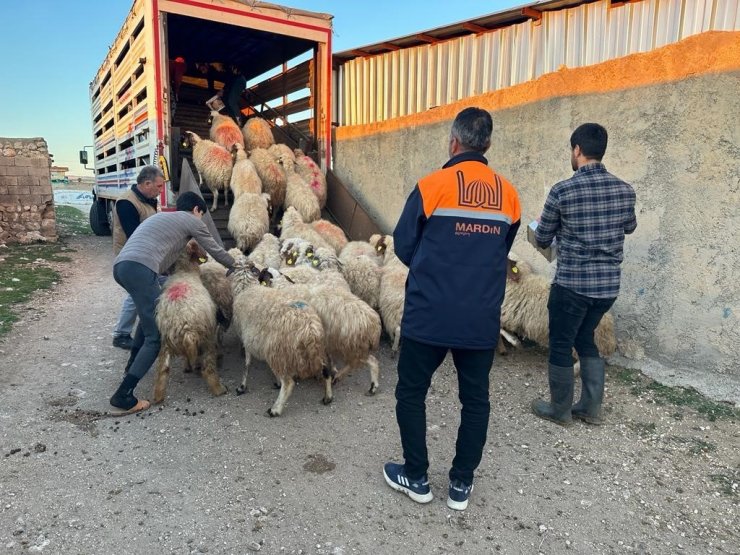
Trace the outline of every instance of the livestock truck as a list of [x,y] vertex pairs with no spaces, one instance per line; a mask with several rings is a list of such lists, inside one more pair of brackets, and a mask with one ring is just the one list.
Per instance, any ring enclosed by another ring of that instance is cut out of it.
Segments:
[[[237,68],[247,78],[249,86],[241,97],[243,114],[270,120],[277,141],[300,147],[310,152],[324,169],[329,166],[331,137],[331,52],[332,16],[251,0],[135,0],[119,32],[89,87],[94,145],[80,151],[80,163],[93,165],[95,181],[89,224],[96,235],[111,234],[113,204],[134,183],[141,167],[157,163],[164,172],[167,183],[159,199],[162,210],[173,210],[178,190],[182,161],[193,154],[180,138],[185,131],[193,131],[207,139],[209,111],[206,103],[223,85],[224,68]],[[217,226],[223,232],[226,217],[214,214]]]

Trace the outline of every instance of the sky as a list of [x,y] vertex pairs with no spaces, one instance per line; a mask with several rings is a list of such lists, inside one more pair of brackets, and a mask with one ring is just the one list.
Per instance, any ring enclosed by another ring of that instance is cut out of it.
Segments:
[[[83,146],[93,144],[88,87],[99,67],[132,5],[132,0],[30,0],[26,1],[0,0],[0,50],[3,54],[3,71],[0,80],[0,137],[45,137],[56,165],[69,166],[71,175],[93,175],[78,163],[78,152]],[[457,2],[434,0],[284,0],[276,2],[291,7],[333,14],[333,48],[336,52],[406,35],[522,5],[522,0],[464,0]]]

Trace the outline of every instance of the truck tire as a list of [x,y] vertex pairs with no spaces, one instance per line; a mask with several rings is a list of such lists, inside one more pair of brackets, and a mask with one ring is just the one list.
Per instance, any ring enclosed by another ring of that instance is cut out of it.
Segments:
[[89,217],[90,226],[95,235],[100,236],[104,236],[111,235],[111,228],[109,224],[105,201],[96,201],[91,205]]

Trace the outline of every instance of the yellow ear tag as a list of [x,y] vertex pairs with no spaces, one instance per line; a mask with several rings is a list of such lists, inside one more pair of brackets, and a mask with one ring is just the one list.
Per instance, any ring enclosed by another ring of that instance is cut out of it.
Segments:
[[514,266],[513,268],[512,266],[512,273],[516,274],[517,273],[519,272],[518,267]]
[[313,251],[306,251],[306,254],[307,258],[312,258],[314,255]]
[[379,253],[382,249],[382,248],[379,244],[376,248],[376,249]]
[[314,266],[318,266],[319,264],[319,260],[317,259],[313,259],[312,261],[312,265]]
[[205,263],[207,262],[207,258],[203,257],[200,257],[199,260],[200,263]]
[[287,259],[286,263],[288,264],[286,265],[293,265],[294,262],[292,258],[288,258],[290,259]]
[[265,286],[268,284],[264,281],[262,281],[259,283],[263,286]]

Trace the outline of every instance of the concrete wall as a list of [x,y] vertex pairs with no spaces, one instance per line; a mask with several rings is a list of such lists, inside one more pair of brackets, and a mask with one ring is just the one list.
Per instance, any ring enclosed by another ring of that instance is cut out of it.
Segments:
[[[494,99],[478,98],[478,105],[490,109],[494,120],[494,141],[488,155],[491,166],[511,180],[520,192],[525,224],[539,215],[548,187],[572,174],[569,162],[569,135],[578,124],[594,121],[605,125],[611,137],[604,162],[608,170],[634,185],[637,195],[638,231],[626,239],[622,291],[614,308],[620,349],[617,361],[639,368],[666,383],[690,385],[714,397],[740,402],[740,263],[740,139],[740,47],[733,52],[739,71],[708,72],[676,80],[596,93],[538,98],[534,101],[504,102],[500,95]],[[337,135],[334,171],[353,191],[386,232],[393,229],[406,197],[419,177],[440,166],[447,160],[447,142],[451,119],[461,106],[456,106],[447,117],[420,126],[418,122]],[[513,249],[546,274],[555,271],[526,242],[522,230]],[[577,70],[576,80],[603,79],[598,66]],[[630,64],[644,67],[638,56],[623,68],[628,76],[633,69]],[[649,58],[647,66],[659,75],[660,71]],[[736,33],[730,44],[740,45]]]
[[50,173],[50,160],[46,142],[41,138],[22,139],[14,138],[0,138],[0,243],[29,243],[37,241],[56,241],[56,227]]

